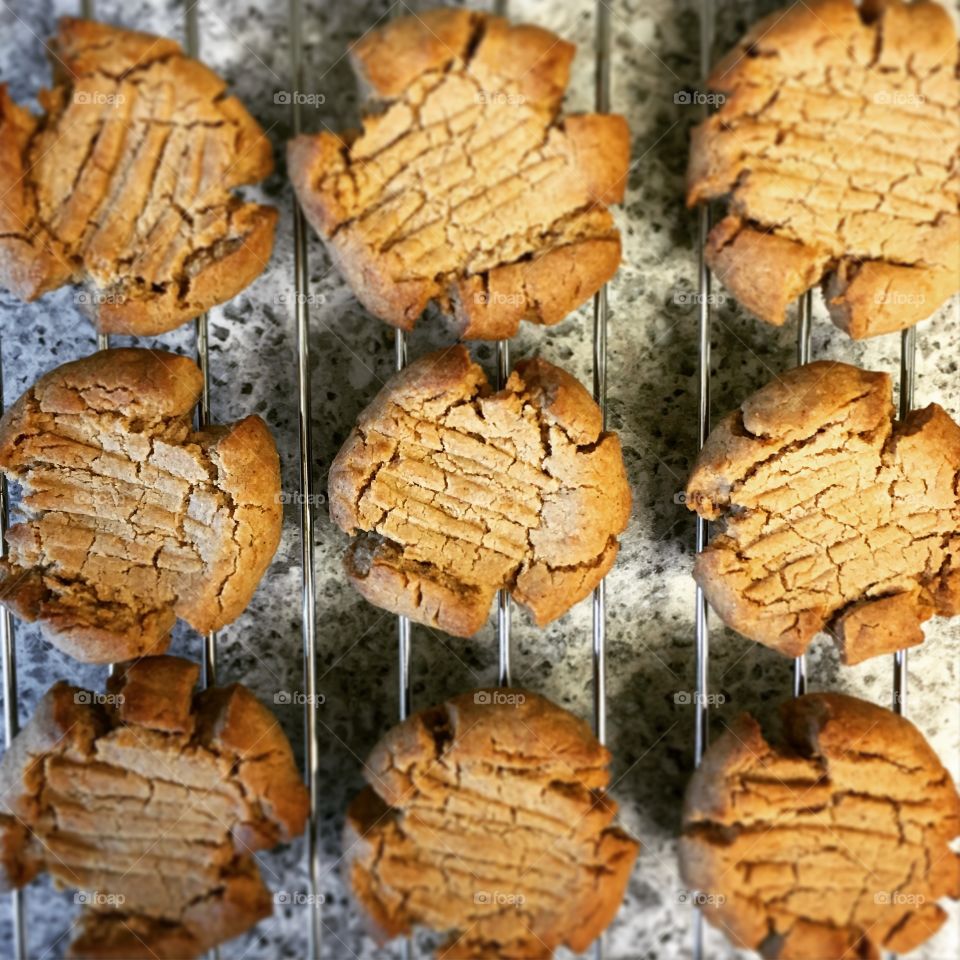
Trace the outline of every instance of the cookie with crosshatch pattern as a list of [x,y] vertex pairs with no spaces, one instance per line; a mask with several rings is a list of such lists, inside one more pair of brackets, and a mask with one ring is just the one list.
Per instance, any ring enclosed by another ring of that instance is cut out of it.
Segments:
[[350,47],[353,66],[371,101],[359,133],[302,135],[288,145],[289,170],[301,205],[359,300],[372,314],[401,329],[411,329],[431,300],[453,318],[462,336],[475,340],[512,337],[522,320],[554,325],[591,296],[615,273],[621,258],[620,237],[607,206],[623,199],[629,158],[629,134],[622,116],[559,113],[575,48],[546,30],[463,9],[440,9],[395,19],[365,34]]
[[937,403],[910,412],[902,422],[895,419],[890,375],[830,361],[819,361],[788,371],[755,393],[714,427],[697,459],[686,488],[686,505],[706,519],[724,526],[695,560],[694,574],[714,610],[731,628],[790,657],[802,654],[819,631],[829,630],[838,642],[844,663],[851,664],[923,642],[922,623],[934,615],[960,615],[960,427]]
[[618,807],[607,793],[611,756],[582,720],[544,698],[526,690],[501,688],[467,692],[396,725],[375,747],[364,769],[369,786],[355,798],[347,813],[343,856],[351,886],[376,935],[382,939],[408,934],[421,925],[450,936],[438,955],[446,960],[506,959],[545,960],[564,944],[579,954],[608,926],[619,908],[640,844],[613,823]]
[[766,738],[755,718],[743,713],[710,747],[688,786],[684,805],[680,860],[683,880],[699,897],[705,917],[739,946],[754,949],[771,960],[878,960],[882,952],[909,953],[937,932],[948,916],[936,901],[960,896],[960,857],[949,847],[960,833],[960,798],[950,775],[920,731],[906,719],[886,709],[845,695],[817,692],[787,702],[781,707],[781,736]]
[[26,620],[38,621],[53,644],[80,660],[102,664],[166,651],[177,616],[205,634],[238,618],[248,604],[279,543],[282,518],[279,461],[272,435],[258,416],[194,431],[191,420],[202,389],[202,373],[191,359],[152,349],[111,349],[59,366],[42,377],[0,419],[0,470],[22,487],[21,518],[8,532],[9,553],[0,564],[0,601]]
[[170,330],[240,292],[264,270],[272,250],[276,209],[239,200],[233,188],[260,181],[273,170],[272,149],[261,128],[237,99],[227,95],[225,82],[202,64],[185,56],[176,41],[95,22],[65,17],[49,45],[55,85],[39,94],[42,118],[11,101],[5,85],[0,84],[0,283],[22,299],[32,300],[67,283],[84,283],[85,289],[75,297],[101,332],[146,335]]
[[287,739],[272,713],[239,683],[194,693],[200,666],[175,657],[155,657],[118,665],[103,695],[59,682],[43,697],[30,721],[14,740],[0,764],[0,890],[20,888],[45,871],[58,886],[77,889],[82,910],[68,955],[75,957],[126,960],[186,960],[244,932],[272,912],[273,901],[252,854],[289,841],[303,831],[309,803]]
[[756,24],[710,74],[709,86],[726,97],[720,108],[692,132],[687,199],[690,205],[723,198],[729,210],[708,236],[706,257],[722,282],[746,308],[771,324],[783,324],[789,302],[820,282],[834,323],[857,339],[912,326],[929,315],[960,289],[960,164],[956,161],[960,133],[960,89],[957,36],[952,18],[938,2],[887,0],[809,0],[775,12]]
[[354,538],[345,556],[346,573],[359,592],[374,604],[459,637],[471,636],[485,624],[496,591],[504,588],[543,625],[562,615],[595,588],[613,565],[632,502],[618,436],[603,430],[601,411],[583,386],[566,372],[538,358],[518,362],[503,389],[493,392],[481,368],[461,345],[424,356],[390,379],[365,411],[335,459],[329,474],[330,518]]

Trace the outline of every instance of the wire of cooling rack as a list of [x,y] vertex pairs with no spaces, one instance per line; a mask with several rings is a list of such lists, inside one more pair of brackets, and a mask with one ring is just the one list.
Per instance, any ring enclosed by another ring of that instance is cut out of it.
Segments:
[[[0,655],[4,694],[4,747],[8,750],[19,728],[18,691],[16,665],[16,641],[12,617],[5,605],[0,611]],[[13,957],[17,960],[25,960],[24,922],[25,890],[15,889],[10,892],[13,934]],[[0,474],[0,558],[5,558],[7,551],[6,535],[9,521],[8,485],[5,475]],[[2,360],[2,339],[0,339],[0,416],[4,410]]]
[[[80,7],[80,12],[83,19],[92,19],[95,15],[95,7],[94,0],[81,0]],[[104,350],[109,349],[110,345],[109,335],[98,332],[96,336],[97,350]]]
[[[901,335],[901,349],[899,403],[899,417],[902,422],[912,410],[914,403],[915,369],[917,338],[916,325],[903,331]],[[899,715],[906,715],[908,690],[908,649],[903,649],[894,652],[892,659],[892,710]],[[897,954],[889,953],[886,960],[897,960]]]
[[[902,422],[914,407],[915,368],[917,341],[917,328],[913,326],[904,331],[901,336],[901,358],[899,404],[899,413]],[[895,652],[893,656],[893,709],[897,714],[905,715],[907,711],[908,679],[908,649],[903,649]]]
[[[712,289],[712,275],[706,260],[707,239],[712,225],[712,214],[709,205],[702,205],[698,212],[697,246],[698,252],[698,421],[697,447],[700,451],[706,442],[711,426],[711,371]],[[695,688],[694,711],[694,764],[699,768],[709,741],[709,723],[708,708],[710,635],[709,608],[703,588],[697,583],[695,590]],[[701,83],[706,84],[710,75],[715,26],[714,0],[699,0],[699,74]],[[695,905],[693,920],[693,960],[702,960],[704,953],[705,924],[702,912]],[[706,546],[709,539],[709,524],[697,513],[695,524],[695,548],[698,555]],[[704,102],[701,119],[705,120],[709,113],[709,106]]]
[[[316,584],[314,522],[314,487],[310,356],[309,341],[310,323],[307,295],[309,283],[306,224],[299,203],[293,198],[293,221],[295,292],[295,324],[297,355],[301,556],[302,577],[301,618],[305,695],[304,721],[306,774],[309,796],[309,813],[307,831],[308,876],[310,889],[308,933],[309,960],[319,960],[322,937],[318,827],[319,785],[319,746],[316,711],[317,692],[316,637]],[[303,89],[304,76],[302,38],[303,16],[301,0],[290,0],[289,13],[291,80],[291,127],[294,137],[302,131],[301,103],[295,92]]]
[[[401,721],[406,719],[410,714],[412,703],[412,686],[411,663],[412,646],[411,623],[409,617],[398,616],[397,623],[398,663],[398,714]],[[398,373],[405,367],[408,361],[406,334],[404,330],[397,328],[395,332],[395,369]]]
[[[508,686],[512,683],[511,658],[512,599],[508,590],[500,590],[497,594],[497,607],[498,615],[497,626],[499,662],[498,679],[498,686]],[[496,385],[498,390],[504,387],[510,375],[510,342],[507,338],[497,341],[496,353],[497,359]],[[508,7],[508,0],[494,0],[492,7],[494,15],[503,17],[507,15]]]
[[[592,608],[594,723],[596,736],[601,743],[606,743],[607,712],[606,693],[606,608],[605,581],[601,581],[593,593]],[[593,348],[593,390],[594,398],[601,410],[602,428],[606,430],[607,414],[607,339],[609,314],[607,285],[604,285],[594,298]],[[595,40],[596,53],[595,68],[595,108],[598,114],[609,114],[611,101],[611,73],[610,66],[611,32],[610,8],[605,0],[597,0],[596,9]],[[598,940],[598,956],[602,954],[602,940]]]
[[[499,662],[498,679],[498,686],[509,686],[511,682],[511,646],[512,600],[508,590],[499,590],[497,596],[498,621],[497,625]],[[497,366],[496,385],[498,390],[504,388],[510,374],[510,341],[506,339],[497,340]]]
[[[592,593],[592,647],[594,730],[599,743],[605,744],[607,739],[606,650],[606,582],[604,578]],[[605,283],[595,296],[593,306],[593,396],[601,411],[601,426],[605,431],[607,424],[607,343],[609,314],[608,289]],[[610,8],[605,0],[597,0],[595,11],[595,109],[598,114],[609,114],[611,105],[611,71],[610,67],[611,37]],[[605,936],[601,932],[594,944],[595,960],[602,960],[605,949]]]
[[[797,357],[798,366],[811,362],[812,301],[812,291],[807,291],[800,299],[798,306]],[[793,660],[793,696],[800,696],[807,692],[807,663],[805,654],[801,654]]]
[[[197,412],[197,426],[201,430],[208,426],[210,421],[209,333],[209,315],[205,312],[195,320],[195,351],[198,365],[202,374],[202,390]],[[200,58],[200,38],[198,18],[199,0],[187,0],[185,8],[185,51],[191,58]],[[217,635],[213,631],[203,636],[202,661],[202,681],[204,686],[213,686],[216,682],[217,650]]]
[[[710,380],[712,315],[711,308],[712,275],[706,260],[707,239],[712,223],[710,206],[699,207],[697,237],[698,257],[698,451],[704,446],[710,430]],[[696,678],[694,764],[699,766],[708,742],[708,724],[707,697],[709,681],[709,611],[704,592],[698,584],[696,588],[695,627],[696,647]],[[706,83],[710,72],[714,33],[714,0],[700,0],[699,43],[701,82]],[[708,522],[697,514],[696,520],[696,552],[700,554],[709,540]],[[708,108],[705,104],[702,109],[703,120],[708,114]]]

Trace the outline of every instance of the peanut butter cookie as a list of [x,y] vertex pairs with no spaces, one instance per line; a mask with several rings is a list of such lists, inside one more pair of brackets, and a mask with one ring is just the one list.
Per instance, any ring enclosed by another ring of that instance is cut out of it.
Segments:
[[353,891],[378,936],[384,939],[410,933],[419,924],[452,936],[439,955],[446,960],[513,959],[546,960],[563,944],[579,954],[608,926],[619,908],[640,844],[612,823],[618,806],[606,793],[610,755],[581,720],[542,697],[519,689],[472,691],[412,717],[386,734],[367,762],[368,787],[353,801],[347,816],[345,859]]
[[781,742],[769,743],[755,720],[745,713],[711,746],[686,791],[680,852],[683,881],[699,893],[705,916],[739,946],[755,949],[771,960],[878,960],[882,952],[908,953],[932,936],[947,918],[937,900],[960,895],[960,858],[949,847],[960,831],[960,798],[949,774],[923,736],[908,720],[880,707],[840,694],[809,694],[783,704]]
[[0,283],[27,301],[69,283],[83,283],[87,289],[76,297],[101,332],[146,335],[169,330],[236,295],[264,270],[272,249],[276,210],[241,200],[231,191],[240,185],[256,183],[272,171],[272,151],[263,131],[237,99],[226,95],[224,82],[204,65],[186,57],[175,41],[85,20],[63,18],[50,46],[55,85],[38,96],[45,115],[39,118],[12,102],[4,85],[0,85]]
[[282,516],[278,457],[272,437],[259,416],[194,432],[190,421],[203,385],[197,365],[188,358],[152,350],[112,349],[58,367],[40,379],[0,420],[0,470],[22,486],[24,520],[8,531],[9,554],[0,568],[0,600],[26,620],[39,620],[52,642],[79,660],[101,663],[165,651],[170,630],[178,615],[200,632],[215,630],[241,615],[279,543]]
[[360,302],[375,316],[401,329],[411,329],[430,301],[436,301],[467,339],[492,339],[513,336],[522,320],[554,325],[587,299],[616,272],[621,256],[620,238],[606,205],[622,201],[629,159],[629,134],[622,116],[559,114],[575,48],[548,31],[463,9],[441,9],[396,19],[366,34],[350,48],[354,70],[373,101],[359,133],[303,135],[289,144],[289,170],[302,207]]
[[330,516],[347,533],[361,532],[348,551],[345,569],[358,590],[374,604],[458,636],[470,636],[484,625],[496,590],[506,587],[543,625],[561,615],[593,589],[612,567],[630,511],[630,495],[618,436],[602,430],[601,412],[580,382],[540,358],[519,362],[503,390],[492,392],[482,371],[463,346],[425,356],[391,379],[365,411],[334,462],[329,477]]
[[936,2],[888,0],[811,0],[774,13],[759,22],[715,68],[708,83],[726,97],[721,108],[693,132],[687,196],[690,205],[725,197],[730,211],[710,233],[705,255],[723,283],[745,307],[770,324],[783,324],[788,303],[821,281],[834,323],[857,339],[908,327],[931,314],[960,288],[960,168],[956,162],[960,133],[960,86],[956,29],[945,8]]
[[954,616],[960,611],[960,427],[936,404],[911,412],[903,422],[895,421],[889,376],[830,361],[819,361],[787,372],[749,398],[712,431],[696,463],[687,487],[687,505],[709,520],[724,520],[724,529],[696,559],[694,575],[722,620],[748,637],[793,657],[803,653],[818,630],[830,630],[838,641],[844,661],[849,664],[923,642],[922,622],[935,614]]
[[30,722],[18,735],[0,764],[0,889],[19,888],[46,870],[58,886],[78,888],[82,911],[69,956],[143,960],[196,958],[272,914],[272,900],[251,854],[289,840],[303,831],[308,801],[288,741],[271,713],[239,684],[193,694],[200,667],[173,657],[156,657],[121,666],[108,681],[105,696],[58,682],[43,698]]

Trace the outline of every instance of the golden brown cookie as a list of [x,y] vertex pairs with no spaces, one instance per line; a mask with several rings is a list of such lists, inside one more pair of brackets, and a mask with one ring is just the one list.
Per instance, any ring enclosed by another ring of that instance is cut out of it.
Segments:
[[395,19],[367,33],[351,47],[352,65],[371,101],[359,133],[302,135],[288,145],[289,173],[306,216],[326,242],[330,255],[362,304],[378,318],[409,331],[431,300],[453,318],[462,336],[476,340],[512,337],[522,319],[548,325],[557,323],[613,277],[621,258],[620,238],[606,205],[622,202],[629,159],[629,134],[622,116],[559,114],[575,48],[546,30],[463,9],[440,9]]
[[540,359],[518,362],[503,391],[492,393],[483,371],[462,345],[423,357],[392,378],[365,411],[332,465],[329,478],[330,517],[348,534],[361,533],[350,546],[345,563],[350,580],[371,603],[458,636],[470,636],[485,624],[495,592],[503,587],[530,610],[539,625],[549,623],[591,592],[611,568],[630,512],[631,500],[618,436],[603,431],[600,410],[580,383],[562,370]]
[[87,289],[77,297],[102,333],[152,334],[169,330],[236,295],[264,270],[272,249],[276,209],[240,201],[232,189],[264,179],[272,170],[272,150],[262,130],[237,99],[226,95],[224,82],[204,65],[186,57],[176,42],[91,21],[64,18],[49,45],[55,85],[38,96],[45,115],[38,118],[11,101],[4,85],[0,85],[0,283],[26,301],[69,283],[83,283]]
[[708,520],[723,520],[723,530],[696,559],[694,574],[720,618],[744,635],[793,657],[804,652],[818,630],[832,631],[848,664],[923,642],[921,623],[936,613],[948,617],[960,613],[960,427],[936,404],[911,412],[902,423],[894,419],[889,376],[830,361],[819,361],[787,372],[749,398],[711,432],[687,484],[687,505]]
[[34,716],[16,738],[0,764],[0,889],[20,887],[45,870],[58,886],[79,889],[83,910],[69,956],[89,958],[192,958],[241,933],[272,913],[272,901],[252,855],[301,834],[307,814],[307,797],[286,738],[273,716],[247,689],[237,684],[193,694],[199,666],[176,658],[159,656],[120,666],[108,681],[106,696],[58,682],[41,701]]
[[693,131],[687,197],[689,205],[725,197],[729,214],[714,227],[707,242],[706,258],[727,288],[745,307],[769,323],[783,324],[788,303],[821,281],[834,323],[857,339],[908,327],[931,314],[960,288],[960,169],[956,160],[960,131],[960,86],[956,29],[945,8],[937,2],[886,0],[812,0],[773,13],[756,24],[712,72],[708,85],[726,96],[721,108]]
[[39,620],[52,642],[79,660],[101,663],[165,651],[177,616],[204,633],[233,621],[246,607],[279,542],[281,520],[279,461],[272,436],[259,416],[194,432],[190,421],[202,388],[202,375],[193,360],[154,350],[112,349],[58,367],[40,379],[0,420],[0,470],[22,486],[21,508],[26,518],[8,531],[9,555],[0,567],[0,600],[26,620]]
[[347,814],[345,861],[353,892],[381,940],[409,933],[418,925],[452,935],[440,955],[446,960],[485,958],[548,958],[563,944],[579,954],[608,926],[620,905],[640,844],[612,823],[618,808],[606,793],[611,757],[582,720],[528,690],[502,689],[472,691],[418,714],[392,729],[377,745],[366,764],[368,787],[355,798]]
[[696,892],[707,918],[739,946],[755,949],[770,960],[879,960],[882,951],[908,953],[934,934],[947,917],[937,900],[960,895],[960,859],[948,846],[960,832],[960,802],[955,785],[925,738],[908,720],[877,706],[840,694],[809,694],[782,705],[782,738],[769,743],[754,718],[744,714],[711,746],[689,785],[685,801],[680,856],[683,881]]

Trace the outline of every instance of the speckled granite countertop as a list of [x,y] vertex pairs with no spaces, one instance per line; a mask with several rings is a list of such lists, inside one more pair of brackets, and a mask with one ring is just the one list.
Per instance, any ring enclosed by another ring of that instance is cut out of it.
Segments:
[[[624,822],[644,843],[624,905],[606,940],[610,960],[689,958],[691,920],[674,859],[680,797],[691,768],[693,714],[674,697],[694,685],[692,517],[677,501],[696,445],[696,314],[684,295],[696,290],[695,223],[681,203],[687,132],[695,110],[674,101],[676,92],[697,86],[697,5],[673,0],[612,0],[613,107],[630,120],[634,157],[626,203],[618,215],[625,236],[625,264],[610,288],[609,421],[622,437],[635,499],[633,518],[608,585],[609,742],[615,756],[615,793]],[[243,294],[211,314],[212,407],[219,421],[260,412],[280,445],[286,490],[298,490],[291,193],[284,177],[281,145],[289,134],[288,109],[274,97],[289,86],[287,3],[200,2],[201,56],[230,82],[276,143],[278,172],[257,192],[282,210],[271,268]],[[377,951],[348,900],[338,868],[343,809],[361,783],[361,760],[396,717],[395,622],[366,604],[345,585],[338,562],[344,539],[319,507],[317,532],[319,713],[325,958],[401,957],[400,947]],[[313,366],[313,407],[318,487],[356,415],[392,370],[392,333],[360,309],[313,237],[309,247]],[[278,555],[247,613],[220,636],[220,677],[247,683],[269,704],[278,692],[301,690],[300,587],[298,507],[290,506]],[[75,305],[75,291],[64,289],[27,306],[0,291],[4,400],[10,404],[44,369],[94,350],[94,333]],[[358,106],[344,45],[391,10],[386,0],[307,2],[303,32],[310,92],[324,95],[321,106],[304,109],[306,130],[354,123]],[[591,711],[591,612],[587,601],[542,632],[515,616],[514,678],[586,717]],[[776,330],[752,321],[727,300],[716,311],[713,344],[713,410],[722,413],[795,359],[795,325]],[[911,653],[911,714],[957,776],[960,736],[957,695],[960,622],[928,624],[926,644]],[[710,683],[726,700],[713,714],[714,730],[742,709],[767,715],[790,690],[790,662],[714,624]],[[493,625],[468,642],[414,628],[414,706],[425,706],[465,688],[496,681],[496,635]],[[0,74],[17,100],[28,100],[49,77],[39,40],[53,32],[56,16],[76,13],[79,4],[39,0],[0,2]],[[956,302],[919,327],[916,403],[938,402],[960,417],[958,308]],[[592,0],[510,0],[510,15],[549,27],[580,45],[569,100],[572,110],[592,108],[594,10]],[[56,677],[100,685],[104,670],[79,666],[43,643],[35,629],[16,624],[21,720]],[[591,382],[592,331],[589,305],[555,329],[525,329],[513,345],[514,358],[538,352]],[[888,657],[842,670],[831,643],[818,641],[809,658],[810,689],[843,689],[885,704],[890,700],[891,669]],[[61,957],[74,907],[72,896],[39,881],[27,893],[29,958]],[[280,905],[274,917],[222,951],[224,958],[306,957],[303,907]],[[828,323],[818,302],[812,353],[898,373],[898,336],[855,345]],[[167,0],[135,4],[97,0],[100,18],[183,39],[183,5]],[[267,882],[279,891],[306,890],[303,845],[299,843],[261,858]],[[751,20],[777,3],[725,1],[718,6],[718,47],[727,47]],[[957,956],[960,937],[956,910],[940,934],[912,956],[935,960]],[[450,339],[435,323],[418,331],[409,342],[412,357]],[[302,758],[301,711],[292,704],[275,708]],[[193,352],[192,326],[158,339],[174,351]],[[181,629],[173,651],[199,659],[200,638]],[[0,902],[0,955],[10,956],[10,912]],[[742,957],[711,931],[709,958]],[[493,347],[480,345],[474,354],[491,369]]]

